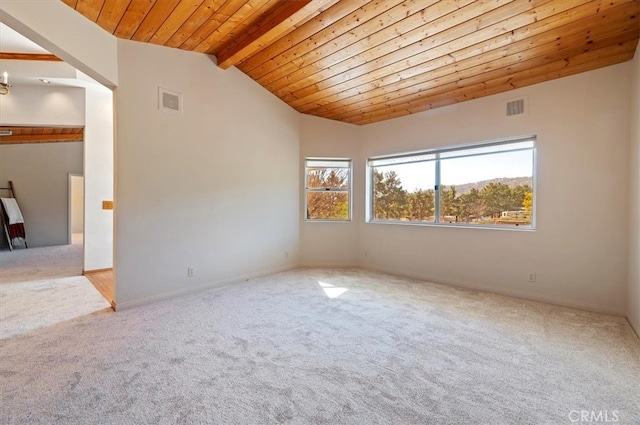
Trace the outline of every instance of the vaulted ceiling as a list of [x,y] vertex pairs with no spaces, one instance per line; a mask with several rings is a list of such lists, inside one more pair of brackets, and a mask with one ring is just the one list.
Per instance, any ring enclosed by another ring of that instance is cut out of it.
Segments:
[[300,112],[356,124],[366,124],[489,95],[623,62],[632,59],[640,36],[640,0],[259,0],[63,0],[66,4],[118,37],[215,55],[221,68],[236,67]]

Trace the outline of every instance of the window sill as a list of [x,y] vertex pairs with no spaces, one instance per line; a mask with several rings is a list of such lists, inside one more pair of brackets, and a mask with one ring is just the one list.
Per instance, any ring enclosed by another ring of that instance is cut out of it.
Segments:
[[460,223],[459,224],[451,223],[437,223],[419,222],[376,220],[370,220],[365,222],[368,224],[396,225],[411,226],[443,228],[473,229],[506,231],[529,232],[535,232],[536,228],[533,226],[513,226],[509,227],[496,225],[476,225]]

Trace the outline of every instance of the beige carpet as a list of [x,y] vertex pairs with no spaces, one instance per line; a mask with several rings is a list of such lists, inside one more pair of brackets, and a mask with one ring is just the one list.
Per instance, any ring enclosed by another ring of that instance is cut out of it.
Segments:
[[0,381],[3,423],[32,424],[571,424],[573,412],[584,410],[616,417],[619,424],[640,424],[640,342],[624,319],[357,270],[297,270],[113,314],[95,313],[3,340],[0,349]]

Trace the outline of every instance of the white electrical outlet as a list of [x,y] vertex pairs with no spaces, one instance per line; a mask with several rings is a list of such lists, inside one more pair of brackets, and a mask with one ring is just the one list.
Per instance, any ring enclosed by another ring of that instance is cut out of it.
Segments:
[[530,272],[528,276],[528,282],[535,282],[536,280],[536,273],[534,272]]
[[188,277],[193,277],[194,275],[194,269],[190,267],[188,267],[187,272]]

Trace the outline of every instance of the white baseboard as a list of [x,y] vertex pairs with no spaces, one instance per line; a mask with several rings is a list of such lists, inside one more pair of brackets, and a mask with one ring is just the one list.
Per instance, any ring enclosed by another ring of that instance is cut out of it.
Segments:
[[618,308],[587,303],[571,299],[559,297],[542,295],[523,291],[504,289],[499,289],[484,285],[467,282],[461,282],[444,280],[440,278],[434,279],[419,273],[414,273],[377,266],[370,264],[364,266],[360,266],[361,268],[395,275],[407,277],[450,286],[483,291],[503,295],[567,307],[594,312],[625,317],[627,316],[626,311]]
[[297,265],[289,265],[272,269],[268,269],[257,272],[235,276],[230,278],[212,281],[202,285],[166,292],[139,299],[118,303],[113,306],[114,310],[119,311],[141,306],[161,301],[214,289],[221,289],[233,283],[237,283],[250,279],[291,270],[298,268]]

